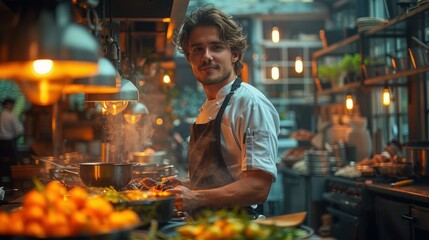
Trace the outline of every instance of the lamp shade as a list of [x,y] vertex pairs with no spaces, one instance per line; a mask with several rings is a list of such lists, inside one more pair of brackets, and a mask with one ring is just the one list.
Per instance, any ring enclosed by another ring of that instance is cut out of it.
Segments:
[[116,101],[138,101],[139,99],[139,92],[135,85],[130,81],[126,79],[122,78],[121,80],[121,84],[120,91],[116,93],[110,93],[90,94],[86,94],[85,97],[85,101],[90,102],[95,102]]
[[[97,74],[97,65],[99,45],[88,29],[71,21],[71,1],[41,0],[43,1],[23,1],[22,5],[16,14],[9,31],[2,33],[0,49],[0,78],[10,79],[22,81],[36,81],[41,79],[48,80],[52,79],[70,81],[74,78],[87,77]],[[35,67],[34,60],[50,60],[50,68],[41,72]]]
[[71,83],[66,85],[63,90],[63,93],[115,93],[120,91],[121,79],[112,63],[108,59],[103,57],[98,59],[98,73],[94,76],[83,78],[74,79]]
[[124,118],[128,123],[133,125],[140,121],[140,120],[144,114],[145,115],[149,114],[149,110],[148,109],[143,103],[139,102],[133,102],[129,103],[127,108],[125,109],[123,114]]

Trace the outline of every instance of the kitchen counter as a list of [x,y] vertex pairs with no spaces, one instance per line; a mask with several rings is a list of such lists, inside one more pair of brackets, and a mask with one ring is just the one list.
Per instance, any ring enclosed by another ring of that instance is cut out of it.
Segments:
[[366,187],[367,189],[374,192],[396,197],[401,198],[408,201],[415,202],[419,202],[425,204],[429,204],[429,185],[427,181],[417,181],[408,185],[400,186],[392,186],[387,183],[373,183],[366,181]]

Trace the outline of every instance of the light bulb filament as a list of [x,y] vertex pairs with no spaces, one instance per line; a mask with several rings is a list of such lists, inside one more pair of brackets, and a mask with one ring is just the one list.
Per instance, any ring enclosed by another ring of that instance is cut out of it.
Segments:
[[346,108],[349,110],[353,109],[353,105],[354,105],[352,96],[349,94],[348,96],[347,94],[346,101]]
[[53,69],[53,61],[48,59],[41,59],[39,60],[35,60],[33,63],[33,70],[36,74],[41,75],[45,75],[50,73]]
[[384,88],[382,95],[382,101],[384,106],[389,106],[391,102],[390,90],[388,88]]
[[277,67],[272,67],[271,70],[271,78],[274,80],[278,80],[279,78],[279,68]]
[[301,57],[297,56],[296,58],[295,65],[295,71],[298,73],[302,73],[303,71],[303,62]]

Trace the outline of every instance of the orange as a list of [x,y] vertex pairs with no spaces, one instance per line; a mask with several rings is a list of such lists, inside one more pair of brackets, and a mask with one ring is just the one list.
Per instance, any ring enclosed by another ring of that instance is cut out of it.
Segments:
[[77,210],[77,206],[76,206],[75,202],[67,200],[58,200],[53,203],[53,207],[57,212],[65,214],[67,216],[71,215],[71,214]]
[[45,187],[45,192],[46,198],[47,198],[49,203],[52,203],[61,199],[62,201],[67,193],[67,189],[66,188],[61,182],[57,181],[50,181]]
[[25,207],[24,212],[23,210],[23,215],[25,222],[34,221],[42,221],[45,216],[45,212],[43,208],[42,210],[42,207],[35,205],[31,205],[33,206],[29,206]]
[[112,212],[114,213],[110,214],[107,220],[107,223],[110,229],[120,229],[126,226],[127,223],[122,219],[122,214],[119,212]]
[[42,193],[34,189],[32,190],[31,190],[24,196],[23,203],[23,207],[26,208],[30,206],[38,206],[44,209],[48,208],[47,207],[47,203],[46,199]]
[[123,221],[127,223],[127,226],[131,226],[135,225],[140,222],[140,218],[138,214],[132,210],[128,209],[125,209],[120,212],[122,216]]
[[80,233],[84,233],[89,223],[89,217],[84,213],[80,211],[76,211],[70,215],[69,220],[70,228],[71,226],[72,235],[77,235]]
[[66,216],[63,213],[52,210],[50,210],[44,220],[43,225],[46,230],[47,235],[50,236],[65,236],[70,235],[71,231],[69,226],[68,225],[68,220]]
[[41,223],[37,222],[28,222],[30,223],[26,224],[24,233],[26,236],[30,236],[35,237],[42,238],[46,237],[46,233]]
[[81,208],[85,205],[85,203],[88,198],[88,192],[84,189],[80,187],[75,187],[71,189],[68,194],[68,198],[69,200],[74,202],[79,210]]
[[21,208],[17,210],[10,213],[9,218],[10,216],[10,222],[14,224],[8,224],[9,228],[9,233],[12,235],[23,235],[24,231],[24,227],[23,208]]
[[0,212],[0,235],[4,235],[8,234],[9,230],[9,224],[11,224],[10,215],[4,212]]
[[86,202],[84,207],[86,212],[87,212],[92,215],[94,215],[101,219],[103,219],[113,212],[114,210],[113,206],[106,200],[100,197],[95,197],[93,198],[89,198]]

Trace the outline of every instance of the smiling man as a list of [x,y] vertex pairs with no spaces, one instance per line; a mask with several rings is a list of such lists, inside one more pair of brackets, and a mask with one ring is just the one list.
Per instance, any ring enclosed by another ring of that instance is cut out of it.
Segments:
[[265,202],[272,183],[277,178],[276,160],[279,126],[279,116],[276,110],[266,97],[258,90],[249,84],[241,82],[240,76],[243,66],[242,62],[245,51],[248,46],[240,25],[228,15],[213,6],[205,6],[194,11],[187,17],[176,36],[176,43],[178,50],[184,54],[191,67],[196,78],[203,86],[207,98],[200,111],[192,127],[189,148],[189,180],[168,179],[172,182],[178,184],[175,188],[168,190],[176,194],[175,207],[179,210],[194,212],[208,208],[213,209],[240,206],[256,217],[260,214],[256,211],[256,206]]

